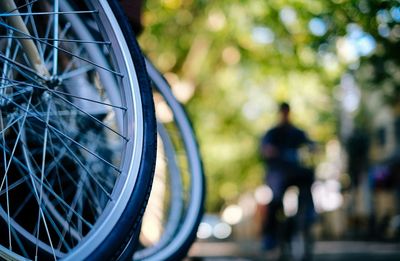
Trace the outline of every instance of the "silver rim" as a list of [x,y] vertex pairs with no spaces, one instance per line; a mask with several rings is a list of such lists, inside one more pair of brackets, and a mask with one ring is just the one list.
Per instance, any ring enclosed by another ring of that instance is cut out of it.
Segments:
[[[83,259],[92,253],[107,237],[121,216],[133,191],[139,168],[143,143],[143,131],[141,99],[132,59],[122,33],[107,1],[88,1],[88,6],[81,10],[73,10],[67,1],[58,0],[42,1],[28,1],[18,10],[31,34],[24,34],[9,24],[9,13],[0,14],[0,64],[2,71],[0,97],[1,160],[0,189],[0,225],[4,233],[0,240],[0,252],[4,255],[34,258],[37,254],[56,259],[63,258],[74,260]],[[42,75],[33,69],[20,42],[26,39],[34,39],[42,61],[51,75]]]
[[[157,215],[163,219],[158,221],[163,227],[159,240],[148,245],[143,249],[136,252],[133,258],[135,260],[165,260],[180,252],[187,242],[188,238],[193,235],[193,231],[197,231],[199,216],[202,212],[203,205],[204,181],[200,156],[194,134],[186,115],[181,106],[176,100],[173,95],[168,84],[151,63],[146,59],[146,66],[155,91],[155,100],[158,96],[162,97],[161,101],[155,101],[157,114],[157,102],[164,102],[169,108],[173,114],[173,122],[167,123],[162,123],[163,127],[158,126],[158,132],[161,139],[164,154],[162,158],[157,155],[157,163],[162,159],[167,165],[166,174],[169,180],[166,184],[169,198],[164,202],[163,209],[164,215]],[[154,202],[150,199],[147,209],[151,209],[153,205],[160,205],[160,202]],[[146,221],[146,214],[144,215],[143,225]],[[160,174],[156,172],[156,176]]]
[[157,122],[158,143],[157,154],[157,160],[151,194],[149,200],[142,222],[142,228],[140,236],[141,245],[146,247],[135,253],[135,259],[145,259],[157,252],[167,245],[174,236],[180,225],[184,210],[185,199],[183,197],[184,193],[184,188],[181,171],[178,160],[176,156],[178,152],[175,149],[173,142],[170,138],[168,131],[161,122]]

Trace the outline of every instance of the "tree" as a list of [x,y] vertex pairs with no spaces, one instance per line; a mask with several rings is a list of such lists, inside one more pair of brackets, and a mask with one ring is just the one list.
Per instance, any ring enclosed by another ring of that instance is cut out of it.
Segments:
[[174,92],[186,105],[198,136],[209,184],[208,210],[218,210],[224,202],[234,199],[242,192],[253,188],[263,182],[263,169],[258,156],[258,140],[264,130],[273,123],[276,101],[289,100],[295,109],[294,118],[304,128],[310,130],[312,138],[323,143],[337,134],[336,102],[335,93],[342,73],[352,70],[363,88],[381,88],[382,82],[390,82],[389,92],[396,102],[400,92],[398,88],[399,78],[398,74],[400,25],[400,11],[398,1],[369,1],[315,0],[311,1],[291,0],[243,0],[239,1],[147,0],[144,16],[145,30],[139,40],[144,51],[156,64],[172,84]]

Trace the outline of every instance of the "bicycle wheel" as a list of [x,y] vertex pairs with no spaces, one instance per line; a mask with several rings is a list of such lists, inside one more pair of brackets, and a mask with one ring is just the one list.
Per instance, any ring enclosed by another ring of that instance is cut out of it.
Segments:
[[144,248],[137,251],[134,256],[133,260],[178,260],[184,257],[195,239],[198,226],[203,213],[205,182],[200,155],[194,133],[188,118],[183,108],[175,98],[172,93],[167,82],[147,59],[146,62],[147,69],[153,84],[154,99],[156,107],[157,127],[159,142],[155,176],[151,196],[143,220],[140,242]]
[[22,1],[2,0],[0,4],[0,64],[1,68],[0,89],[0,158],[0,256],[6,259],[28,259],[107,260],[116,258],[123,250],[131,237],[138,229],[148,196],[155,165],[156,127],[152,96],[142,56],[128,24],[116,0],[74,1],[58,0]]

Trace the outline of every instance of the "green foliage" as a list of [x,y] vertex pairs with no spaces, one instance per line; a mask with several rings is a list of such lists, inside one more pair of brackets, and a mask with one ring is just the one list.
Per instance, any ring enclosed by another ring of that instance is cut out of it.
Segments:
[[[184,100],[199,139],[208,181],[208,210],[216,210],[227,201],[232,200],[241,193],[252,189],[263,182],[263,168],[258,156],[259,137],[275,122],[276,101],[288,100],[294,109],[294,119],[302,127],[309,131],[311,137],[322,144],[337,135],[336,88],[343,73],[349,70],[353,72],[362,88],[379,89],[383,83],[393,103],[397,102],[400,91],[399,65],[400,13],[396,17],[400,1],[334,0],[242,0],[238,1],[178,0],[147,0],[143,18],[145,30],[139,40],[144,51],[163,72],[172,74],[179,83],[185,83],[194,88],[193,97]],[[351,52],[346,52],[353,33],[367,37],[358,39],[369,39],[369,44],[377,44],[375,49],[367,52],[359,46]]]

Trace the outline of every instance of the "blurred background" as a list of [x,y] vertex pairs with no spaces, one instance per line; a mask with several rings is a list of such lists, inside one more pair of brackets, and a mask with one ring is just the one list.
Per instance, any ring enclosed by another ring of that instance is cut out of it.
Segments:
[[[144,31],[139,40],[141,47],[169,81],[177,98],[184,104],[192,121],[200,146],[207,179],[207,192],[206,215],[198,233],[199,240],[232,240],[259,239],[262,216],[271,198],[271,191],[265,183],[265,170],[259,155],[260,138],[276,121],[277,102],[287,101],[291,104],[293,121],[306,131],[318,145],[317,153],[312,155],[310,164],[314,165],[316,180],[312,189],[314,201],[319,217],[315,232],[318,240],[349,240],[398,242],[400,237],[400,15],[400,1],[388,0],[228,0],[146,0],[143,17]],[[286,216],[296,212],[296,189],[289,189],[284,201]],[[172,115],[158,104],[161,115],[167,122]]]

